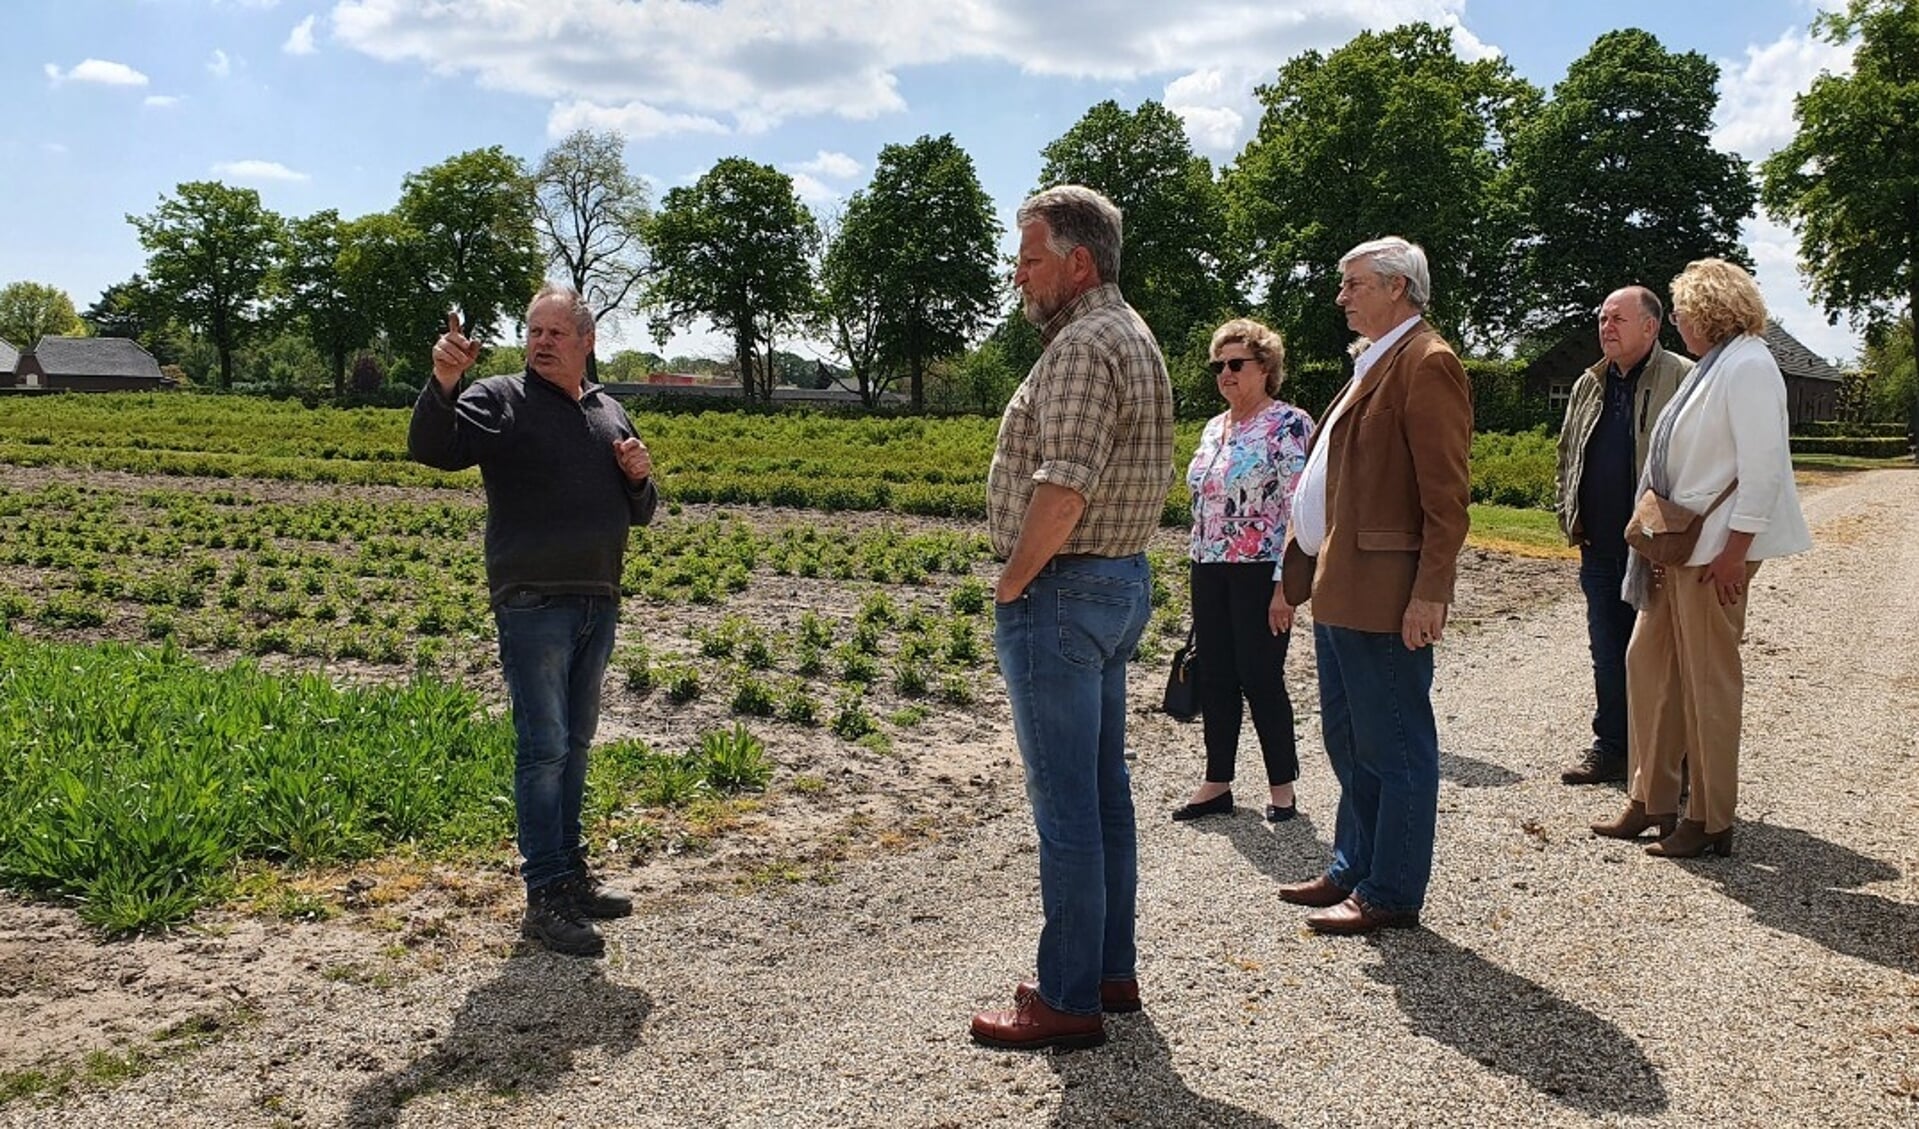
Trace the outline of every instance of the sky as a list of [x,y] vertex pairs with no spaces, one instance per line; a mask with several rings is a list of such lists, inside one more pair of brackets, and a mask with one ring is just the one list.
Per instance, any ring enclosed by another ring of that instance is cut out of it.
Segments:
[[[1037,186],[1042,151],[1099,101],[1161,101],[1184,119],[1196,151],[1224,165],[1245,145],[1260,117],[1253,90],[1303,49],[1333,50],[1361,32],[1422,20],[1450,27],[1462,56],[1504,55],[1519,74],[1548,92],[1601,33],[1631,26],[1651,31],[1671,51],[1699,51],[1721,67],[1715,143],[1756,162],[1792,137],[1792,98],[1824,70],[1845,71],[1851,54],[1808,33],[1822,0],[1618,0],[1606,4],[1516,0],[884,0],[0,0],[0,37],[15,64],[0,116],[0,284],[24,279],[62,287],[81,310],[146,263],[127,214],[148,214],[182,182],[208,179],[257,189],[266,206],[289,218],[331,208],[348,218],[392,208],[404,177],[467,150],[498,144],[532,165],[558,140],[579,127],[622,132],[629,167],[662,193],[695,180],[722,157],[743,156],[788,171],[809,207],[828,213],[868,182],[880,147],[949,132],[970,154],[1008,232],[1014,207]],[[1843,323],[1830,327],[1802,288],[1793,233],[1759,216],[1744,231],[1771,313],[1814,351],[1843,363],[1858,354],[1859,338]],[[637,315],[601,332],[600,350],[654,347]],[[692,331],[670,341],[666,353],[726,354],[723,340]]]

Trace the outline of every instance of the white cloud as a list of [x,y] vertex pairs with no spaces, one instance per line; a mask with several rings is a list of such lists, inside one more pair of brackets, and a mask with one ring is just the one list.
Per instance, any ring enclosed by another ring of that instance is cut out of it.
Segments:
[[54,83],[69,82],[80,82],[119,86],[146,86],[149,82],[148,76],[123,63],[87,58],[66,72],[53,63],[45,64],[43,71]]
[[1223,68],[1211,67],[1185,74],[1166,85],[1161,99],[1165,107],[1183,120],[1187,134],[1196,150],[1222,156],[1237,152],[1245,138],[1249,119],[1257,121],[1257,101],[1252,93],[1253,80],[1250,74],[1239,72],[1229,75]]
[[310,14],[293,28],[282,46],[282,52],[292,55],[311,55],[317,52],[314,35],[315,16]]
[[[556,118],[628,117],[644,137],[691,128],[761,133],[791,118],[824,115],[861,120],[906,110],[898,75],[908,69],[961,61],[1009,65],[1031,73],[1113,81],[1184,73],[1199,59],[1228,73],[1240,89],[1221,94],[1243,100],[1255,77],[1270,75],[1277,62],[1307,48],[1334,49],[1365,28],[1426,19],[1452,28],[1461,53],[1475,58],[1492,51],[1459,26],[1466,0],[1306,0],[1277,4],[1248,0],[1194,0],[1175,6],[1128,0],[1121,13],[1093,0],[970,0],[959,4],[924,0],[709,0],[703,3],[632,3],[627,0],[571,0],[567,3],[452,5],[439,0],[340,0],[331,11],[333,40],[375,58],[554,102]],[[1215,140],[1234,128],[1225,108],[1246,117],[1236,102],[1186,103],[1184,117]]]
[[550,139],[559,139],[581,129],[599,132],[614,131],[634,140],[684,133],[727,133],[726,126],[713,118],[694,115],[665,113],[650,105],[636,101],[616,106],[600,105],[585,101],[573,101],[554,105],[549,115],[546,129]]
[[216,176],[247,183],[274,182],[302,182],[310,180],[309,175],[291,169],[277,162],[253,159],[216,163],[211,170]]
[[816,213],[842,199],[844,194],[810,174],[802,172],[791,173],[795,195]]
[[857,160],[844,153],[820,150],[813,160],[794,164],[788,167],[796,173],[812,174],[838,180],[850,180],[860,175],[863,167]]
[[43,142],[41,147],[43,151],[52,156],[65,156],[70,152],[69,147],[62,143],[56,142]]
[[1754,261],[1754,275],[1766,302],[1769,315],[1780,322],[1785,329],[1814,352],[1836,363],[1849,362],[1859,354],[1859,339],[1842,318],[1839,325],[1830,325],[1803,287],[1797,261],[1798,237],[1788,228],[1760,217],[1745,224],[1741,232]]
[[231,61],[224,51],[216,48],[206,65],[206,70],[216,78],[225,78],[231,73]]
[[1821,72],[1847,73],[1851,70],[1851,46],[1829,44],[1799,31],[1788,31],[1772,44],[1747,46],[1744,63],[1721,59],[1721,98],[1713,140],[1716,146],[1752,160],[1761,159],[1789,141],[1796,129],[1793,113],[1795,96],[1807,90]]
[[143,104],[148,107],[157,108],[170,108],[175,106],[182,100],[180,96],[172,95],[149,95],[144,100]]

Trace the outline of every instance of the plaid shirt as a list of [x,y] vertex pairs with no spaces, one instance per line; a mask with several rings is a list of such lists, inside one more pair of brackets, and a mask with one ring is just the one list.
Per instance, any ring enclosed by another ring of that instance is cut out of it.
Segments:
[[1087,506],[1061,553],[1125,556],[1142,551],[1160,524],[1173,473],[1174,439],[1170,383],[1162,355],[1149,329],[1111,283],[1077,296],[1041,330],[1046,350],[1014,394],[1002,418],[988,478],[988,522],[994,550],[1003,560],[1011,555],[1037,483],[1068,487],[1086,498]]

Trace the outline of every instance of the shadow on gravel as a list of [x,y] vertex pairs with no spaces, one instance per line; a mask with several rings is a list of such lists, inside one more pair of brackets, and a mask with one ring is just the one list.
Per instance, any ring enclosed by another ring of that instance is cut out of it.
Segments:
[[1517,1077],[1545,1096],[1595,1118],[1610,1115],[1648,1116],[1666,1112],[1670,1101],[1659,1076],[1636,1042],[1612,1023],[1426,929],[1412,933],[1374,939],[1383,962],[1366,970],[1369,976],[1396,989],[1397,1002],[1416,1033],[1442,1042],[1487,1068]]
[[1521,774],[1502,765],[1477,759],[1463,754],[1442,752],[1439,761],[1441,779],[1463,788],[1491,788],[1508,787],[1522,782],[1525,778]]
[[1148,1014],[1114,1017],[1107,1019],[1109,1043],[1095,1051],[1048,1055],[1048,1062],[1059,1077],[1062,1092],[1060,1108],[1049,1124],[1056,1129],[1105,1129],[1117,1125],[1152,1126],[1204,1126],[1210,1129],[1278,1129],[1279,1123],[1261,1115],[1193,1093],[1174,1070],[1167,1043]]
[[1263,806],[1252,813],[1236,811],[1231,818],[1204,818],[1188,825],[1193,831],[1223,837],[1262,874],[1280,884],[1305,881],[1325,871],[1330,856],[1327,848],[1320,843],[1313,819],[1303,812],[1293,820],[1278,824],[1267,824],[1258,812],[1263,810]]
[[[550,1090],[565,1083],[579,1051],[602,1046],[611,1059],[634,1048],[653,1004],[646,992],[606,982],[603,963],[534,951],[519,954],[505,962],[497,978],[471,991],[454,1017],[451,1029],[431,1052],[405,1066],[372,1080],[351,1097],[343,1123],[352,1129],[382,1129],[396,1124],[407,1102],[424,1094],[473,1088],[500,1095]],[[435,1038],[431,1030],[422,1034],[422,1043]]]
[[1804,937],[1830,950],[1911,975],[1919,975],[1919,907],[1854,890],[1866,884],[1900,877],[1899,868],[1797,829],[1757,822],[1740,822],[1735,833],[1735,854],[1729,859],[1707,858],[1680,862],[1694,875],[1718,884],[1724,893],[1747,906],[1759,924]]

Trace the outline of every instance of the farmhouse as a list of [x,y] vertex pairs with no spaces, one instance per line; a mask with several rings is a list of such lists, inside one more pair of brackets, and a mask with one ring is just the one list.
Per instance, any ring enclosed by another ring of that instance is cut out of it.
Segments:
[[174,383],[163,375],[155,359],[131,339],[110,337],[85,338],[45,336],[32,348],[18,357],[14,382],[21,387],[54,390],[90,391],[155,390],[172,387]]
[[[1786,385],[1790,423],[1795,425],[1836,418],[1838,392],[1846,375],[1791,336],[1777,321],[1770,321],[1766,333],[1766,343],[1779,366]],[[1527,395],[1547,399],[1555,413],[1563,414],[1577,376],[1600,359],[1596,333],[1584,328],[1569,335],[1532,361],[1521,373]]]
[[0,339],[0,387],[6,387],[14,384],[20,356],[18,349],[3,339]]

